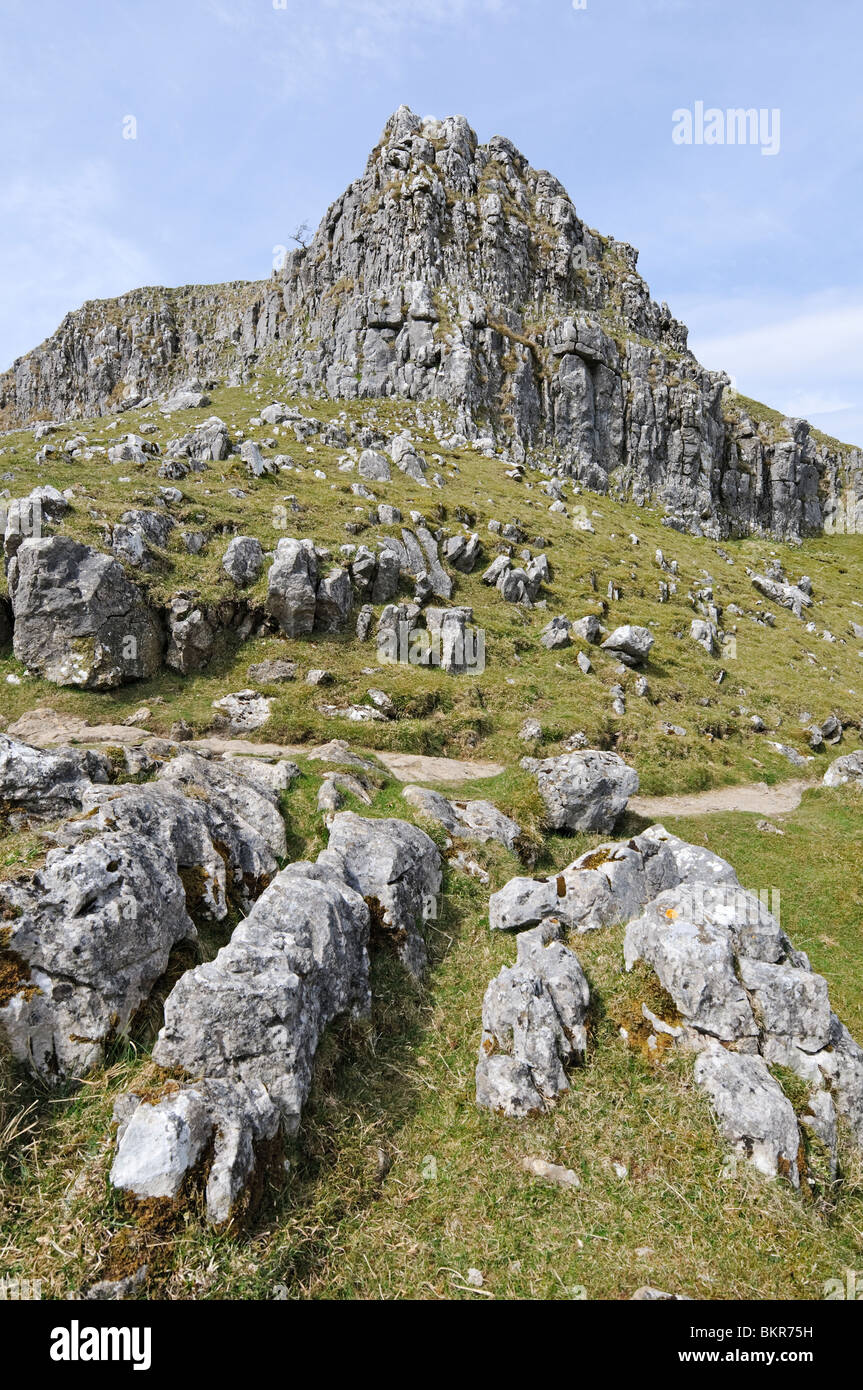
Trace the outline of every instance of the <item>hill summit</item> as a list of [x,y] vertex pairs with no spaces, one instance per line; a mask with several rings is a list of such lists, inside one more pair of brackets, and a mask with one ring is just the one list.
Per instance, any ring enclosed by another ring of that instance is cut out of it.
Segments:
[[269,280],[177,289],[144,288],[109,301],[91,301],[66,317],[55,334],[0,377],[0,423],[7,429],[35,420],[80,418],[128,408],[193,376],[237,385],[264,368],[275,369],[296,392],[323,393],[333,398],[384,397],[441,401],[455,408],[457,430],[471,440],[488,435],[517,461],[570,477],[594,491],[663,505],[673,526],[718,538],[764,531],[789,539],[812,533],[863,530],[863,455],[733,393],[727,375],[702,368],[687,346],[687,328],[650,297],[633,247],[587,228],[562,184],[549,172],[534,170],[510,141],[497,135],[483,145],[463,116],[424,120],[403,105],[388,121],[362,175],[330,206],[309,246],[296,249]]

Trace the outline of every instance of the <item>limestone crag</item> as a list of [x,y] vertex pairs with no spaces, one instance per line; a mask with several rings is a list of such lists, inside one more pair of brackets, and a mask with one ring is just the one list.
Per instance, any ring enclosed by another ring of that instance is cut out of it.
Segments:
[[589,230],[557,178],[532,168],[509,141],[497,135],[482,145],[463,116],[423,120],[404,106],[390,118],[363,174],[329,207],[310,246],[297,248],[268,281],[172,289],[141,289],[112,301],[90,302],[67,316],[55,334],[0,377],[0,421],[8,427],[37,418],[96,415],[166,393],[165,410],[207,400],[199,388],[209,380],[240,383],[264,365],[278,368],[294,391],[324,392],[339,398],[396,396],[450,406],[456,430],[470,438],[486,437],[516,460],[574,477],[592,489],[665,505],[671,524],[716,536],[764,529],[783,536],[863,529],[863,455],[814,438],[806,421],[754,420],[730,390],[727,376],[704,369],[687,348],[687,329],[650,296],[631,246]]

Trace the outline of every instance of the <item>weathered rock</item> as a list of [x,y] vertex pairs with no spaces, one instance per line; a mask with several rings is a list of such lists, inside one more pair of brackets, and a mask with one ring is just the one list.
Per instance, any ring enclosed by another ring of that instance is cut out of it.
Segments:
[[766,1176],[786,1176],[795,1187],[799,1186],[798,1154],[801,1141],[794,1108],[770,1073],[762,1056],[731,1053],[715,1043],[710,1049],[701,1053],[695,1063],[695,1081],[708,1093],[722,1133],[734,1151],[751,1162]]
[[295,1133],[311,1083],[314,1056],[324,1029],[339,1015],[364,1013],[369,1006],[368,957],[369,911],[360,894],[347,885],[331,867],[300,862],[284,869],[264,892],[214,960],[184,974],[165,1002],[165,1022],[153,1051],[154,1060],[168,1068],[179,1068],[191,1077],[228,1078],[248,1084],[262,1083],[278,1110],[286,1132]]
[[167,617],[168,635],[168,644],[165,655],[165,664],[182,675],[188,675],[203,669],[211,659],[215,647],[216,633],[204,610],[196,603],[194,596],[181,593],[172,598]]
[[240,455],[249,474],[254,478],[258,478],[276,472],[277,466],[274,459],[264,458],[259,447],[254,441],[248,439],[243,441],[240,447]]
[[178,410],[193,409],[200,408],[209,404],[209,397],[200,389],[198,384],[189,383],[173,390],[160,404],[160,410],[165,413],[172,413]]
[[374,763],[354,752],[344,739],[335,739],[312,750],[308,755],[309,761],[320,761],[349,766],[358,768],[364,771],[373,771],[375,767]]
[[587,750],[541,761],[534,768],[550,826],[557,830],[565,829],[574,831],[609,830],[625,809],[629,798],[638,791],[638,774],[615,753]]
[[522,833],[521,827],[513,820],[506,816],[487,800],[453,801],[432,790],[413,785],[403,787],[403,796],[420,814],[442,825],[451,836],[483,843],[494,839],[513,852]]
[[709,656],[714,656],[718,650],[719,640],[719,633],[715,624],[701,619],[694,619],[691,624],[690,631],[690,638],[703,647]]
[[654,637],[648,628],[628,625],[616,628],[602,644],[602,649],[627,666],[639,666],[646,661],[654,644]]
[[111,528],[110,532],[112,552],[119,558],[136,567],[147,569],[151,568],[153,557],[151,547],[165,549],[175,524],[172,518],[165,512],[155,512],[147,510],[134,509],[123,513],[120,524]]
[[166,968],[172,947],[197,936],[186,910],[183,886],[173,863],[160,845],[138,834],[117,832],[97,836],[70,850],[50,850],[44,867],[27,880],[8,881],[0,889],[5,925],[2,951],[3,983],[0,995],[0,1029],[13,1056],[51,1084],[82,1075],[101,1060],[107,1041],[125,1030],[135,1012]]
[[353,604],[353,594],[348,570],[340,567],[334,567],[318,584],[316,596],[314,616],[314,626],[316,630],[327,632],[339,631],[347,624]]
[[425,613],[427,628],[430,635],[429,658],[433,665],[439,660],[440,669],[449,674],[480,673],[484,667],[485,659],[484,634],[473,627],[473,609],[466,607],[439,608],[429,607]]
[[213,416],[198,425],[184,436],[169,440],[165,447],[165,455],[188,458],[196,462],[225,460],[231,452],[231,443],[227,426],[219,417]]
[[205,1188],[207,1220],[220,1227],[240,1214],[244,1198],[279,1131],[279,1113],[262,1083],[207,1079],[191,1085],[167,1084],[166,1094],[154,1102],[128,1092],[116,1105],[114,1118],[118,1121],[117,1150],[109,1177],[114,1187],[143,1202],[158,1199],[176,1201],[198,1176],[203,1158],[210,1153]]
[[325,777],[318,792],[317,801],[317,810],[330,817],[342,808],[344,801],[344,793],[349,793],[367,805],[371,804],[372,799],[367,788],[365,779],[349,774],[330,771]]
[[296,679],[297,667],[295,662],[278,659],[252,664],[248,669],[247,676],[253,685],[281,684]]
[[318,573],[317,559],[312,541],[283,538],[278,542],[274,562],[269,571],[267,610],[277,621],[282,631],[289,637],[309,635],[314,627]]
[[401,574],[401,562],[398,554],[392,550],[382,550],[377,559],[371,591],[371,599],[374,604],[389,602],[398,592]]
[[530,743],[538,741],[542,736],[543,731],[542,726],[539,720],[532,718],[528,718],[524,722],[518,732],[518,736],[521,741]]
[[644,960],[654,968],[659,980],[681,1014],[697,1032],[728,1042],[751,1041],[753,1051],[758,1035],[758,1027],[748,998],[738,979],[732,941],[728,932],[710,922],[706,914],[687,910],[688,895],[672,890],[659,895],[642,916],[627,926],[624,951],[627,968],[631,969],[636,960]]
[[863,751],[858,750],[835,759],[824,775],[823,784],[829,787],[836,787],[849,784],[856,785],[863,785]]
[[627,842],[604,845],[581,856],[559,874],[544,878],[516,877],[491,896],[489,903],[490,928],[498,930],[522,930],[553,914],[572,930],[584,932],[628,921],[659,893],[680,883],[681,879],[672,851],[657,838],[641,835]]
[[442,878],[440,854],[433,841],[418,827],[396,819],[364,819],[351,812],[343,812],[335,816],[330,827],[328,846],[319,856],[318,863],[330,867],[364,898],[370,907],[375,928],[391,935],[401,958],[413,975],[419,976],[425,967],[426,951],[421,929],[423,921],[436,918]]
[[742,957],[739,962],[740,980],[751,1001],[763,1033],[809,1053],[819,1052],[829,1044],[832,1030],[832,1017],[826,981],[811,970]]
[[805,767],[810,759],[805,755],[801,754],[791,746],[781,742],[772,740],[768,740],[769,746],[771,747],[794,766],[801,768]]
[[256,538],[248,536],[237,536],[232,539],[222,560],[222,568],[238,587],[247,587],[257,581],[263,569],[264,558],[262,546]]
[[278,808],[278,794],[245,777],[229,763],[206,760],[191,753],[183,753],[169,761],[157,775],[157,781],[179,789],[192,800],[202,804],[213,843],[222,848],[232,872],[234,890],[242,899],[254,898],[270,880],[277,869],[277,859],[286,855],[285,826]]
[[451,537],[444,542],[443,549],[443,554],[448,563],[459,572],[467,574],[472,573],[478,560],[481,548],[481,544],[477,533],[473,533],[468,536],[458,535]]
[[271,710],[271,701],[252,688],[230,694],[212,702],[213,708],[219,712],[220,717],[232,735],[239,735],[256,730],[268,722]]
[[371,449],[366,449],[360,456],[357,466],[359,476],[370,481],[390,481],[391,477],[390,463],[385,456]]
[[5,808],[17,808],[44,816],[66,814],[81,806],[84,794],[93,782],[107,783],[110,776],[110,765],[105,755],[96,752],[62,748],[51,751],[36,748],[0,733],[0,804]]
[[[94,833],[119,832],[141,836],[161,846],[180,874],[185,889],[187,911],[219,921],[227,917],[229,892],[234,892],[235,886],[227,871],[239,872],[244,866],[235,852],[242,830],[235,821],[231,838],[222,833],[226,822],[224,812],[215,817],[200,798],[187,797],[179,789],[163,783],[142,785],[128,784],[91,788],[83,800],[84,818],[68,823],[63,834],[72,844]],[[258,836],[260,850],[265,857],[271,872],[275,872],[276,863]]]
[[421,569],[425,571],[433,594],[439,598],[447,599],[451,598],[454,587],[453,581],[441,565],[438,554],[438,545],[437,541],[430,531],[424,526],[417,526],[417,538],[422,548],[424,559]]
[[571,645],[571,635],[572,625],[565,616],[561,615],[552,619],[540,633],[540,642],[546,649],[553,650],[564,648]]
[[477,1104],[513,1117],[546,1110],[551,1102],[569,1086],[564,1065],[583,1056],[586,1046],[585,1020],[590,996],[587,982],[576,955],[558,940],[559,924],[548,920],[533,931],[520,934],[516,966],[504,968],[490,984],[483,1003],[483,1030],[476,1076]]
[[286,855],[285,827],[279,811],[279,796],[298,774],[295,765],[285,762],[266,764],[257,759],[233,758],[223,763],[183,753],[160,766],[155,783],[140,786],[131,784],[91,788],[83,797],[84,818],[68,823],[65,833],[122,829],[163,843],[168,854],[180,869],[190,907],[218,920],[227,916],[229,895],[245,905],[267,885],[278,869],[277,858]]
[[598,642],[602,629],[599,619],[593,615],[588,615],[571,624],[571,630],[573,635],[591,644]]
[[810,594],[795,586],[780,582],[755,574],[752,578],[753,586],[773,602],[790,609],[798,617],[802,617],[803,610],[812,606],[813,601]]
[[161,665],[162,633],[158,619],[139,589],[128,580],[118,562],[67,537],[24,540],[17,551],[9,575],[13,606],[15,654],[27,667],[55,684],[97,689],[113,688],[129,680],[153,676]]
[[356,632],[357,639],[361,642],[365,642],[369,637],[374,621],[374,610],[371,604],[364,604],[357,615]]

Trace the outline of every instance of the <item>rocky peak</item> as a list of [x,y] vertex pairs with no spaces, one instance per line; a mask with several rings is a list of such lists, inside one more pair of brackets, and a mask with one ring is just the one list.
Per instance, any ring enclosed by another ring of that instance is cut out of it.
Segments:
[[264,366],[278,369],[292,392],[324,392],[336,398],[391,397],[442,401],[465,436],[489,435],[517,461],[575,477],[588,488],[666,507],[670,524],[716,536],[762,529],[790,537],[821,529],[863,529],[861,453],[815,441],[806,422],[755,423],[736,403],[726,376],[704,369],[687,349],[687,329],[649,295],[632,247],[587,228],[562,184],[547,171],[535,170],[509,140],[497,135],[483,145],[463,116],[423,119],[403,105],[389,119],[362,175],[328,209],[310,245],[293,252],[269,281],[172,290],[150,289],[87,305],[67,317],[55,335],[0,378],[0,423],[9,427],[48,413],[55,418],[104,413],[173,387],[191,375],[239,383]]

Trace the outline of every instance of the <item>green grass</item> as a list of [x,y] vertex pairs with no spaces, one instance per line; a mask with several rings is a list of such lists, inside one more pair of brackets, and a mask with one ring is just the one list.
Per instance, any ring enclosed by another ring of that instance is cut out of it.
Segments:
[[[44,1281],[44,1295],[58,1296],[147,1259],[151,1269],[145,1296],[177,1298],[574,1298],[625,1298],[646,1281],[697,1298],[819,1299],[824,1281],[862,1264],[860,1164],[845,1152],[843,1183],[810,1199],[760,1177],[744,1163],[729,1166],[705,1100],[692,1083],[692,1057],[665,1051],[656,1063],[623,1042],[619,1033],[654,987],[643,972],[622,973],[622,928],[572,939],[590,979],[593,1003],[587,1064],[571,1073],[571,1088],[548,1116],[517,1123],[477,1110],[472,1095],[482,996],[492,974],[515,957],[515,940],[487,928],[487,890],[461,874],[449,873],[440,919],[427,929],[432,965],[426,989],[418,991],[391,954],[379,953],[373,963],[374,1010],[370,1020],[332,1029],[319,1053],[314,1089],[280,1181],[271,1184],[249,1228],[236,1239],[209,1231],[195,1203],[175,1225],[141,1231],[108,1187],[112,1102],[125,1088],[150,1076],[148,1052],[158,1021],[150,1010],[129,1044],[78,1090],[50,1097],[27,1083],[12,1098],[22,1127],[36,1126],[0,1150],[4,1195],[3,1246],[8,1267]],[[858,793],[818,791],[782,820],[785,838],[754,831],[755,817],[726,815],[667,822],[669,828],[730,858],[748,887],[782,886],[782,924],[828,979],[834,1004],[858,1035],[863,1029],[861,803]],[[318,779],[307,772],[285,800],[293,851],[316,854],[325,836],[312,802]],[[582,1182],[575,1192],[544,1186],[522,1170],[527,1155],[574,1167]],[[560,867],[597,838],[556,839],[545,844],[538,867]],[[497,846],[476,849],[496,885],[518,870],[516,861]],[[371,814],[410,814],[396,786],[383,778]],[[484,1295],[466,1285],[469,1268],[482,1271]],[[641,824],[630,815],[623,833]]]
[[[662,527],[660,511],[566,490],[567,506],[586,505],[595,535],[550,512],[536,473],[521,485],[505,477],[502,464],[465,447],[445,456],[446,490],[422,489],[400,474],[373,489],[378,498],[455,531],[457,507],[474,517],[489,563],[498,545],[486,522],[519,520],[530,538],[544,535],[553,571],[545,608],[523,613],[473,577],[457,576],[456,602],[469,604],[486,635],[487,670],[473,678],[376,664],[374,647],[351,636],[223,641],[207,671],[186,679],[169,672],[105,695],[57,688],[27,675],[8,649],[0,654],[3,719],[43,705],[101,723],[118,722],[146,703],[156,734],[183,717],[199,735],[211,727],[214,699],[248,684],[247,666],[270,656],[297,660],[299,680],[269,690],[274,710],[259,739],[305,745],[342,735],[359,747],[496,759],[504,774],[462,789],[492,799],[524,827],[523,865],[498,845],[475,850],[491,888],[450,871],[440,920],[427,929],[433,966],[425,989],[418,992],[391,955],[375,957],[373,1018],[331,1032],[319,1055],[315,1088],[280,1184],[272,1186],[247,1232],[235,1239],[209,1232],[195,1205],[175,1227],[141,1233],[108,1186],[112,1105],[119,1094],[153,1074],[149,1057],[171,971],[127,1039],[81,1087],[50,1096],[6,1067],[0,1121],[1,1267],[42,1280],[55,1297],[148,1259],[148,1296],[190,1297],[506,1297],[626,1297],[647,1281],[695,1297],[818,1298],[824,1281],[862,1264],[859,1168],[847,1158],[841,1188],[808,1200],[740,1165],[730,1172],[703,1096],[693,1089],[690,1058],[664,1052],[657,1064],[623,1043],[618,1022],[637,1014],[647,981],[622,972],[620,930],[576,939],[595,999],[588,1059],[553,1112],[539,1121],[509,1122],[475,1109],[472,1092],[482,996],[492,974],[515,957],[514,942],[487,929],[487,894],[525,868],[560,869],[597,838],[547,835],[534,779],[517,766],[523,752],[550,754],[577,728],[596,746],[614,748],[639,770],[642,792],[660,794],[801,775],[749,728],[749,715],[759,713],[777,738],[806,752],[801,713],[849,719],[841,749],[818,755],[808,768],[814,782],[835,753],[859,746],[861,659],[848,625],[862,614],[860,544],[856,537],[820,537],[792,547],[758,537],[715,544]],[[782,925],[828,979],[835,1008],[863,1038],[863,805],[854,793],[816,790],[782,823],[784,837],[757,832],[755,816],[735,814],[666,821],[669,828],[730,858],[746,887],[781,890]],[[206,603],[233,596],[219,566],[232,526],[272,548],[282,534],[274,510],[292,492],[303,507],[288,528],[334,550],[348,540],[374,544],[377,526],[354,537],[344,526],[363,519],[335,451],[311,440],[312,455],[283,433],[277,445],[304,469],[254,483],[233,459],[183,481],[178,530],[151,575],[133,575],[161,601],[180,587],[195,588]],[[46,482],[75,489],[74,506],[59,529],[101,546],[101,526],[156,495],[158,459],[141,466],[36,462],[32,435],[22,431],[3,439],[2,468],[13,496]],[[737,656],[718,685],[719,665],[687,638],[693,611],[686,594],[713,578],[717,602],[755,612],[758,598],[744,571],[773,557],[814,582],[816,635],[782,609],[772,630],[737,617]],[[596,648],[588,678],[575,665],[578,646],[548,654],[537,637],[551,615],[599,613],[607,625],[650,622],[655,635],[646,701]],[[251,387],[217,390],[209,407],[163,422],[156,411],[64,426],[49,442],[80,431],[106,445],[151,418],[161,443],[213,413],[259,440],[271,432],[248,424],[263,404],[285,397],[285,382],[267,375]],[[284,800],[290,859],[317,855],[327,838],[314,802],[323,766],[301,759],[301,778]],[[362,701],[371,685],[390,693],[400,717],[362,727],[322,717],[317,704]],[[0,836],[0,877],[34,869],[47,847],[38,830]],[[574,1193],[541,1186],[520,1167],[529,1154],[575,1167],[583,1185]],[[374,405],[383,430],[410,423],[427,456],[440,450],[405,403],[382,401]],[[413,817],[399,786],[381,771],[368,814]],[[659,605],[655,548],[679,562],[678,593]],[[368,408],[308,398],[301,402],[319,419]],[[210,536],[202,557],[186,556],[179,530],[202,529]],[[629,693],[625,718],[610,714],[609,686],[620,679]],[[305,671],[323,665],[335,680],[324,692],[304,685]],[[543,723],[537,748],[516,739],[527,715]],[[466,1287],[468,1268],[483,1271],[483,1293]],[[609,580],[623,590],[619,603],[603,602]],[[685,727],[684,738],[662,733],[665,721]],[[842,641],[822,642],[823,627]]]
[[[0,654],[0,682],[10,673],[23,678],[20,686],[3,685],[2,713],[10,722],[26,710],[42,704],[103,722],[123,718],[141,704],[156,701],[150,728],[162,734],[181,716],[200,734],[213,721],[212,700],[247,683],[247,665],[270,655],[297,659],[301,675],[312,666],[327,666],[337,680],[326,701],[338,704],[364,699],[369,685],[382,685],[399,703],[403,716],[393,724],[364,726],[361,739],[371,746],[512,760],[518,728],[528,714],[543,721],[543,752],[557,752],[565,735],[582,728],[595,745],[614,747],[639,769],[645,793],[693,790],[745,780],[774,780],[798,774],[749,729],[749,713],[759,713],[780,739],[806,751],[799,715],[806,710],[819,720],[834,708],[855,722],[845,741],[857,747],[862,672],[858,644],[849,638],[848,620],[859,617],[860,567],[857,537],[821,537],[793,546],[753,537],[724,543],[730,566],[711,542],[673,532],[661,524],[661,511],[567,490],[567,506],[586,506],[596,534],[574,531],[571,518],[550,513],[536,473],[523,485],[506,478],[501,463],[467,448],[449,452],[441,468],[447,488],[420,488],[395,469],[392,483],[375,485],[377,499],[424,512],[431,525],[458,530],[457,509],[474,517],[486,554],[473,576],[458,576],[454,601],[469,604],[486,635],[487,666],[482,676],[453,678],[434,671],[385,667],[368,677],[363,668],[376,666],[373,642],[361,646],[351,634],[298,641],[274,637],[237,646],[227,639],[206,672],[186,680],[167,673],[105,696],[55,688],[27,676],[10,652]],[[303,470],[253,482],[234,458],[183,480],[184,501],[171,509],[179,526],[151,574],[130,573],[162,603],[179,588],[193,589],[207,603],[237,596],[219,565],[231,531],[257,535],[270,550],[284,533],[311,537],[334,552],[345,542],[374,543],[382,528],[370,525],[357,537],[344,528],[367,517],[368,507],[349,492],[356,475],[337,471],[338,451],[311,440],[311,455],[284,432],[276,442]],[[58,528],[97,546],[104,545],[103,528],[132,506],[149,506],[157,492],[159,458],[140,466],[110,465],[99,455],[87,465],[52,458],[40,467],[29,431],[6,436],[2,464],[13,496],[44,482],[75,489],[74,507]],[[715,679],[722,661],[709,658],[687,636],[694,611],[686,596],[712,575],[717,602],[755,612],[759,604],[744,567],[760,568],[775,554],[793,577],[808,571],[815,584],[814,635],[786,610],[777,610],[774,630],[726,614],[726,630],[736,627],[737,658],[723,661],[728,676],[720,686]],[[640,700],[609,658],[590,648],[595,671],[585,678],[576,665],[577,646],[551,654],[537,644],[541,628],[556,612],[575,617],[598,612],[609,627],[628,621],[651,624],[657,640],[647,672],[652,698]],[[161,444],[213,413],[259,440],[271,432],[248,422],[271,399],[285,399],[285,382],[266,375],[253,387],[214,390],[211,406],[163,421],[156,410],[128,411],[113,432],[107,419],[66,425],[48,440],[55,445],[82,429],[93,442],[110,443],[150,418]],[[486,524],[491,519],[520,521],[529,537],[545,536],[553,573],[544,608],[526,612],[505,602],[479,578],[498,547]],[[299,682],[275,690],[272,721],[259,737],[303,742],[358,731],[321,716],[316,707],[325,697]],[[658,603],[657,546],[680,565],[677,593],[667,605]],[[381,401],[374,407],[382,429],[390,430],[416,420],[405,402]],[[210,537],[202,556],[188,556],[179,537],[183,529],[202,529]],[[630,692],[624,719],[610,714],[609,686],[619,679]],[[340,403],[308,398],[302,403],[320,419],[336,417]],[[289,515],[287,533],[277,509],[289,493],[297,496],[303,512]],[[414,428],[426,455],[440,451],[432,435]],[[666,720],[688,730],[684,739],[661,732]],[[262,606],[266,591],[263,577],[247,596]],[[609,580],[623,591],[619,603],[604,601]],[[825,627],[839,639],[834,645],[820,640]],[[359,415],[366,406],[345,403],[345,413]],[[243,486],[245,499],[230,497],[231,486]],[[827,757],[821,754],[811,769],[815,776]]]

